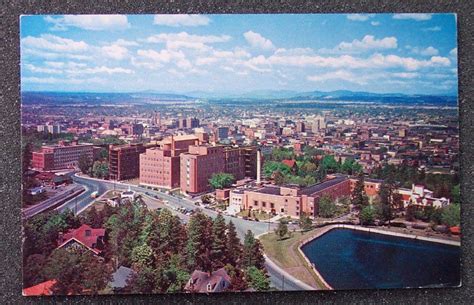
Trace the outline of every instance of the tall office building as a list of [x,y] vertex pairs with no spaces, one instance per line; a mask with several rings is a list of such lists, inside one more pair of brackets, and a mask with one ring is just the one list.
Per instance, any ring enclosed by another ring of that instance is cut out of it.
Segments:
[[128,144],[124,145],[109,145],[109,178],[112,180],[123,180],[137,178],[139,175],[139,162],[141,153],[145,152],[145,147],[141,144]]
[[325,117],[319,115],[315,117],[312,124],[312,131],[313,133],[317,133],[321,131],[321,130],[326,128],[326,126]]

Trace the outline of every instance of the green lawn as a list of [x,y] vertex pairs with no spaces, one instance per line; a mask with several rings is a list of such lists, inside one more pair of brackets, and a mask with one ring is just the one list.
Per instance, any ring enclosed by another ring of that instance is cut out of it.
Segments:
[[324,285],[317,276],[298,251],[299,244],[304,240],[314,234],[314,230],[303,233],[299,232],[293,232],[291,237],[279,240],[275,233],[270,233],[263,235],[259,238],[263,245],[265,254],[282,268],[295,277],[308,284],[314,287],[318,287],[320,289],[324,289]]

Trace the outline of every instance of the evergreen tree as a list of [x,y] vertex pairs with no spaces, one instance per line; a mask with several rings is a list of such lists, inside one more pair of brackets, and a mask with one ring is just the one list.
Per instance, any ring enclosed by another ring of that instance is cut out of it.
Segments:
[[43,270],[45,278],[52,279],[56,279],[57,283],[53,287],[54,294],[82,294],[86,293],[95,294],[99,291],[104,288],[110,279],[111,270],[108,270],[106,265],[98,261],[97,257],[93,256],[90,252],[80,249],[74,250],[61,248],[54,251],[47,261]]
[[243,291],[247,289],[248,288],[248,284],[245,278],[245,276],[244,272],[240,269],[233,266],[229,264],[225,265],[225,269],[227,273],[231,279],[231,285],[229,288],[230,291]]
[[226,261],[226,247],[227,243],[226,232],[226,225],[224,217],[219,213],[213,222],[212,229],[212,247],[211,251],[212,265],[214,271],[224,266]]
[[190,217],[187,230],[188,240],[186,246],[187,269],[192,272],[195,269],[210,273],[212,270],[210,252],[212,245],[212,222],[209,217],[199,212]]
[[259,240],[255,239],[255,238],[251,230],[248,230],[244,238],[243,255],[242,260],[242,264],[245,268],[253,266],[257,267],[259,269],[264,269],[264,265],[265,259],[263,256],[263,251],[262,246]]
[[365,192],[364,185],[364,178],[363,174],[360,174],[357,181],[353,191],[351,195],[351,203],[354,207],[360,211],[361,210],[366,206],[369,204],[368,198]]
[[267,275],[263,271],[253,266],[247,268],[246,273],[248,280],[249,285],[257,291],[265,291],[269,290],[270,286],[270,282]]
[[240,262],[242,254],[242,246],[238,237],[235,226],[231,220],[227,226],[226,247],[226,263],[236,267]]
[[300,216],[300,226],[303,231],[307,231],[311,229],[312,227],[312,221],[311,219],[306,213],[302,212]]
[[380,218],[384,221],[389,221],[393,218],[392,213],[392,198],[394,190],[394,185],[390,182],[383,181],[380,187],[379,193],[380,201]]
[[279,238],[279,240],[283,239],[288,233],[288,227],[286,221],[282,219],[279,223],[276,229],[275,228],[275,233]]

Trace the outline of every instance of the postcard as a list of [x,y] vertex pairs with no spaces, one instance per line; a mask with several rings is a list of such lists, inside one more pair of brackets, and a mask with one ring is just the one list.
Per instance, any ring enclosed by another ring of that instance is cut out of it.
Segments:
[[23,241],[23,296],[64,295],[195,293],[454,287],[460,287],[460,181],[456,14],[375,14],[48,15],[21,15],[22,203]]

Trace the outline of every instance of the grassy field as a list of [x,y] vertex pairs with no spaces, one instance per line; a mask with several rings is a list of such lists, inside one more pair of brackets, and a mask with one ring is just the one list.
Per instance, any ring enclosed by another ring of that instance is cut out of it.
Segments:
[[281,240],[280,241],[275,233],[269,233],[261,236],[260,239],[264,247],[265,254],[284,270],[309,285],[323,290],[325,286],[311,268],[305,261],[299,252],[298,247],[301,242],[316,233],[312,230],[304,233],[297,232],[292,233],[292,236]]

